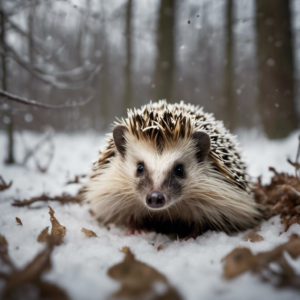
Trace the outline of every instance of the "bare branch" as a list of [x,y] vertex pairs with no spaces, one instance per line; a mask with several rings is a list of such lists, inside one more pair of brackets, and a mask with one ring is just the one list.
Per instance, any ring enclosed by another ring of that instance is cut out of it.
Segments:
[[81,197],[79,194],[74,196],[68,195],[70,194],[63,193],[62,196],[59,196],[51,197],[46,194],[43,194],[39,196],[30,198],[31,199],[19,200],[14,200],[14,202],[10,205],[20,207],[24,206],[28,206],[32,204],[33,203],[40,201],[57,201],[63,204],[68,203],[80,203],[81,201]]
[[[87,76],[94,71],[98,67],[95,65],[90,65],[86,66],[83,66],[77,67],[67,71],[62,71],[54,73],[45,72],[42,68],[38,66],[34,66],[34,71],[36,71],[45,75],[53,76],[59,78],[59,77],[66,78],[71,79],[69,80],[75,81],[82,80],[84,76],[85,77]],[[37,45],[39,48],[43,53],[42,57],[46,60],[53,58],[53,54],[49,53],[48,51],[44,45],[44,41],[34,36],[30,36],[29,33],[24,30],[15,23],[8,18],[6,18],[6,20],[11,27],[13,29],[22,35],[29,39],[34,41],[35,45],[35,50]],[[7,46],[8,50],[10,51],[16,56],[17,54],[11,47]],[[57,51],[58,51],[65,46],[63,45],[64,46],[60,47]]]
[[85,87],[92,81],[96,74],[100,71],[101,67],[101,65],[99,64],[94,66],[94,68],[90,73],[86,80],[84,80],[77,82],[64,82],[60,81],[57,77],[50,74],[45,73],[47,72],[42,73],[41,69],[33,68],[29,63],[19,56],[19,54],[11,47],[7,45],[5,47],[4,55],[10,54],[12,59],[13,59],[21,66],[31,74],[45,83],[50,85],[58,89],[67,90],[76,90],[81,89]]
[[36,158],[36,154],[39,150],[41,148],[45,145],[46,142],[52,143],[51,147],[52,146],[54,146],[53,143],[52,139],[53,135],[53,131],[51,130],[49,130],[44,136],[35,146],[30,149],[29,148],[26,144],[23,134],[20,131],[20,134],[21,140],[25,148],[26,153],[23,160],[21,164],[23,166],[25,166],[28,160],[32,157],[33,157],[37,165],[38,163],[38,162]]
[[15,23],[13,21],[6,17],[5,19],[6,21],[10,26],[10,28],[14,30],[23,36],[24,36],[29,39],[31,39],[34,41],[35,45],[38,45],[44,54],[45,55],[50,56],[50,54],[46,48],[44,44],[44,41],[39,38],[35,36],[30,36],[27,31],[26,31],[20,27]]
[[82,102],[66,104],[56,105],[47,104],[41,103],[35,100],[32,100],[17,96],[4,91],[0,89],[0,96],[4,99],[20,103],[26,105],[34,106],[42,108],[53,109],[61,109],[78,107],[83,106],[90,102],[93,98],[95,96],[91,96]]

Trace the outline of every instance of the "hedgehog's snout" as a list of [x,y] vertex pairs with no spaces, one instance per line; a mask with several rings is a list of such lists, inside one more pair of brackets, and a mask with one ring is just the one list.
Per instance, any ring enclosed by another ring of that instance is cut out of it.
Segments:
[[152,208],[160,208],[164,206],[166,202],[165,200],[165,196],[162,193],[154,191],[154,192],[149,193],[146,198],[146,202],[149,207]]

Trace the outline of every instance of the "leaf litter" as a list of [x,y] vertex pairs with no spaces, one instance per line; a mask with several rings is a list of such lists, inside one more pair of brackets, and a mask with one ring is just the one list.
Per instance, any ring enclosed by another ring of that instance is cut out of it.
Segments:
[[[272,282],[278,287],[291,287],[300,290],[300,276],[296,274],[292,267],[288,263],[285,257],[285,252],[289,254],[293,259],[297,259],[300,255],[300,239],[298,235],[294,234],[290,237],[289,241],[284,244],[278,246],[271,251],[261,252],[255,255],[247,248],[236,248],[223,258],[224,266],[223,275],[225,279],[232,279],[248,271],[259,274],[262,280]],[[279,271],[274,269],[271,265],[275,263],[279,267]]]
[[[0,295],[7,299],[54,299],[65,300],[69,299],[66,293],[56,285],[43,280],[41,276],[52,268],[51,261],[51,255],[55,246],[61,244],[66,233],[66,227],[61,225],[55,217],[55,211],[49,206],[50,219],[52,226],[50,235],[48,232],[49,227],[46,227],[40,234],[37,239],[40,242],[45,242],[46,246],[29,264],[22,269],[17,270],[9,256],[8,249],[8,244],[6,238],[0,234],[0,260],[9,267],[10,271],[9,273],[0,273],[0,279],[5,279],[5,284]],[[22,224],[20,219],[16,218],[17,222]]]
[[54,217],[55,212],[49,205],[49,208],[50,219],[52,226],[51,232],[49,235],[49,226],[42,230],[37,239],[38,242],[47,242],[50,238],[52,241],[55,245],[59,245],[63,243],[63,239],[66,233],[66,227],[60,224],[58,220]]
[[246,241],[255,242],[259,242],[264,240],[264,238],[260,235],[259,234],[254,232],[252,232],[248,233],[247,235],[245,235],[243,239]]
[[[296,274],[294,270],[285,257],[286,253],[296,260],[300,255],[300,239],[298,235],[293,234],[288,242],[277,247],[270,251],[259,253],[255,255],[247,248],[236,248],[223,258],[224,265],[223,274],[225,279],[232,279],[248,271],[259,274],[261,279],[264,281],[273,283],[276,287],[292,287],[300,290],[300,276]],[[295,175],[290,175],[286,173],[278,173],[275,168],[271,167],[268,169],[274,174],[269,185],[262,185],[260,177],[254,189],[254,194],[255,200],[263,210],[264,219],[267,220],[274,216],[279,215],[285,232],[294,224],[300,224],[300,165],[298,161],[300,153],[300,136],[299,139],[299,145],[295,163],[288,159],[288,162],[295,167]],[[243,238],[252,242],[258,242],[264,240],[257,232],[250,232]],[[274,269],[274,264],[278,266],[280,271]],[[255,231],[261,227],[252,229]]]
[[97,237],[97,234],[94,232],[85,228],[82,228],[81,230],[86,236],[90,238],[91,237]]
[[182,299],[174,287],[172,287],[165,276],[150,266],[137,260],[128,247],[123,247],[122,252],[125,253],[124,261],[111,267],[108,271],[108,275],[121,283],[120,289],[112,295],[112,298],[122,299],[159,300],[168,300],[166,299],[178,300]]
[[56,299],[65,300],[69,299],[66,293],[59,287],[42,279],[42,275],[47,272],[52,268],[51,261],[51,256],[54,246],[52,239],[48,239],[45,249],[35,256],[33,260],[26,266],[22,269],[16,269],[14,265],[11,261],[8,254],[8,244],[4,236],[0,236],[0,258],[4,264],[6,264],[10,269],[10,273],[0,274],[0,279],[5,279],[5,284],[0,295],[4,299],[14,299],[18,300],[27,299]]
[[18,224],[19,225],[23,226],[22,222],[20,218],[16,217],[16,220]]
[[[258,274],[263,281],[271,282],[278,287],[290,287],[300,289],[300,279],[288,262],[286,254],[295,259],[300,255],[300,238],[296,235],[292,235],[287,243],[279,246],[268,252],[262,252],[255,255],[247,248],[237,248],[223,258],[224,266],[224,278],[232,279],[248,271]],[[7,293],[17,290],[22,286],[29,284],[37,289],[40,297],[46,296],[50,299],[68,299],[67,294],[54,284],[42,281],[40,276],[51,268],[50,258],[54,245],[61,244],[66,233],[66,228],[60,224],[54,216],[54,210],[49,206],[49,211],[52,229],[49,235],[49,226],[44,229],[36,239],[40,242],[46,242],[46,248],[39,254],[22,270],[16,271],[13,263],[9,258],[6,239],[0,235],[0,259],[8,265],[12,270],[11,274],[0,273],[0,279],[8,280],[3,291]],[[112,295],[120,299],[181,299],[180,295],[168,282],[166,277],[151,267],[136,260],[129,248],[124,247],[122,251],[126,254],[123,262],[111,267],[108,271],[108,275],[121,283],[121,289]],[[263,209],[265,220],[279,214],[286,231],[294,224],[300,224],[300,166],[298,162],[299,150],[295,162],[287,161],[295,167],[295,176],[284,173],[278,173],[275,168],[269,168],[274,174],[269,185],[262,185],[260,178],[253,191],[255,200]],[[21,201],[15,200],[11,205],[20,207],[27,206],[39,201],[57,201],[62,204],[69,203],[81,203],[80,191],[75,197],[68,194],[52,197],[45,194]],[[263,237],[256,232],[260,230],[260,225],[245,236],[244,240],[255,242],[263,241]],[[1,177],[0,191],[10,187],[12,183],[6,184]],[[98,236],[92,231],[82,228],[83,232],[89,237]],[[66,184],[80,183],[78,175],[74,180]],[[274,264],[278,265],[280,270],[272,268]],[[163,249],[162,245],[157,248],[158,252]]]

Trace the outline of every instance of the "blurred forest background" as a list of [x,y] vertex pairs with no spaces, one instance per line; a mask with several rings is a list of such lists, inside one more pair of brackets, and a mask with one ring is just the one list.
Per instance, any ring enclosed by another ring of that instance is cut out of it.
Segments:
[[127,108],[138,107],[151,101],[166,99],[171,103],[183,101],[204,106],[205,111],[213,112],[218,119],[224,120],[226,126],[235,131],[242,128],[256,128],[272,139],[284,138],[299,126],[300,112],[299,98],[300,94],[300,0],[190,0],[186,1],[168,0],[0,0],[0,65],[1,89],[12,94],[50,104],[61,104],[81,101],[92,95],[94,99],[85,106],[61,110],[50,110],[26,106],[6,100],[0,96],[0,106],[1,112],[0,129],[6,132],[8,139],[7,162],[13,163],[13,138],[15,133],[27,129],[41,132],[49,125],[58,131],[81,132],[91,129],[101,132],[108,131],[116,116],[124,116]]

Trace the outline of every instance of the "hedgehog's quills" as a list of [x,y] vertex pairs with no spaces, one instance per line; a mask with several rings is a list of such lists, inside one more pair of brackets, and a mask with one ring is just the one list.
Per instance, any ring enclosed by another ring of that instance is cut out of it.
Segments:
[[128,110],[128,118],[115,123],[112,135],[108,139],[106,148],[101,152],[98,160],[94,165],[94,171],[86,185],[84,195],[85,201],[90,202],[98,218],[105,223],[114,223],[118,225],[127,225],[130,219],[130,226],[136,229],[146,228],[164,232],[173,232],[183,235],[190,234],[194,237],[209,228],[230,232],[250,228],[256,225],[260,216],[255,203],[249,191],[248,176],[234,137],[225,129],[222,122],[216,121],[212,115],[203,112],[202,108],[182,103],[172,105],[162,101],[144,106],[141,110]]

